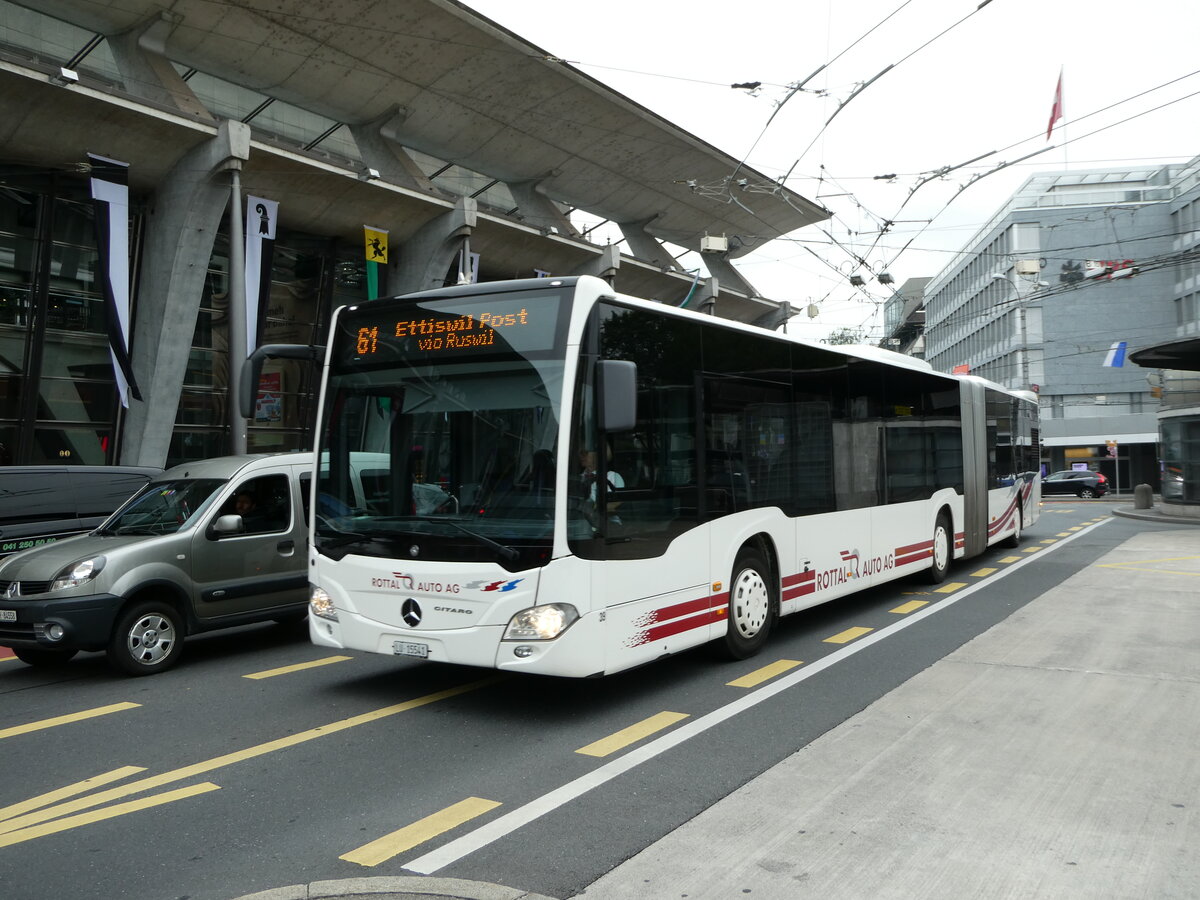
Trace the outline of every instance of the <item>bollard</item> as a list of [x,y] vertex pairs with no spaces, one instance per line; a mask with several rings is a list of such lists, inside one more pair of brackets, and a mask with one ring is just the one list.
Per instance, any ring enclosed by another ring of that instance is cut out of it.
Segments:
[[1134,509],[1149,509],[1153,508],[1152,487],[1147,484],[1138,484],[1134,490]]

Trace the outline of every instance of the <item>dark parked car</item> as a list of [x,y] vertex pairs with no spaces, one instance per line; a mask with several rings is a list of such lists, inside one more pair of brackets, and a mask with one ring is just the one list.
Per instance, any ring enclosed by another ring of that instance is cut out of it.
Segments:
[[147,467],[50,465],[0,467],[0,560],[8,555],[91,530],[99,525],[126,500],[163,470]]
[[1042,496],[1063,495],[1073,495],[1082,499],[1089,499],[1102,496],[1110,490],[1106,477],[1098,472],[1082,470],[1066,470],[1053,473],[1042,480]]

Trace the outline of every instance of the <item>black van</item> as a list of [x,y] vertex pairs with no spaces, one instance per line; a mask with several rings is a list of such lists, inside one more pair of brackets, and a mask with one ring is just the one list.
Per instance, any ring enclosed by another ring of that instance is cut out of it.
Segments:
[[162,470],[154,467],[44,465],[0,467],[0,559],[19,551],[51,542],[60,538],[92,530],[100,524],[128,498]]

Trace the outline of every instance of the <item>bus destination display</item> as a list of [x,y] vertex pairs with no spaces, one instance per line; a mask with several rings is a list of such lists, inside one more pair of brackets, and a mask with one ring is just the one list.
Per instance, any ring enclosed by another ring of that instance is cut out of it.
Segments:
[[495,299],[491,302],[465,304],[461,302],[417,304],[401,315],[373,316],[369,308],[359,310],[357,315],[346,321],[349,355],[357,362],[369,362],[378,354],[392,355],[395,351],[452,356],[483,354],[489,352],[523,352],[548,350],[554,348],[558,319],[558,298],[531,298],[527,296],[517,299]]

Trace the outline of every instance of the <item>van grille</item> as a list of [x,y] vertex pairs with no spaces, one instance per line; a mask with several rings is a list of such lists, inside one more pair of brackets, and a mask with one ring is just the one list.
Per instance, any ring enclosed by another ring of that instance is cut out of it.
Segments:
[[[49,589],[50,585],[50,581],[23,581],[17,582],[18,586],[17,596],[22,597],[46,593]],[[11,586],[14,582],[6,580],[0,579],[0,601],[6,599]]]

